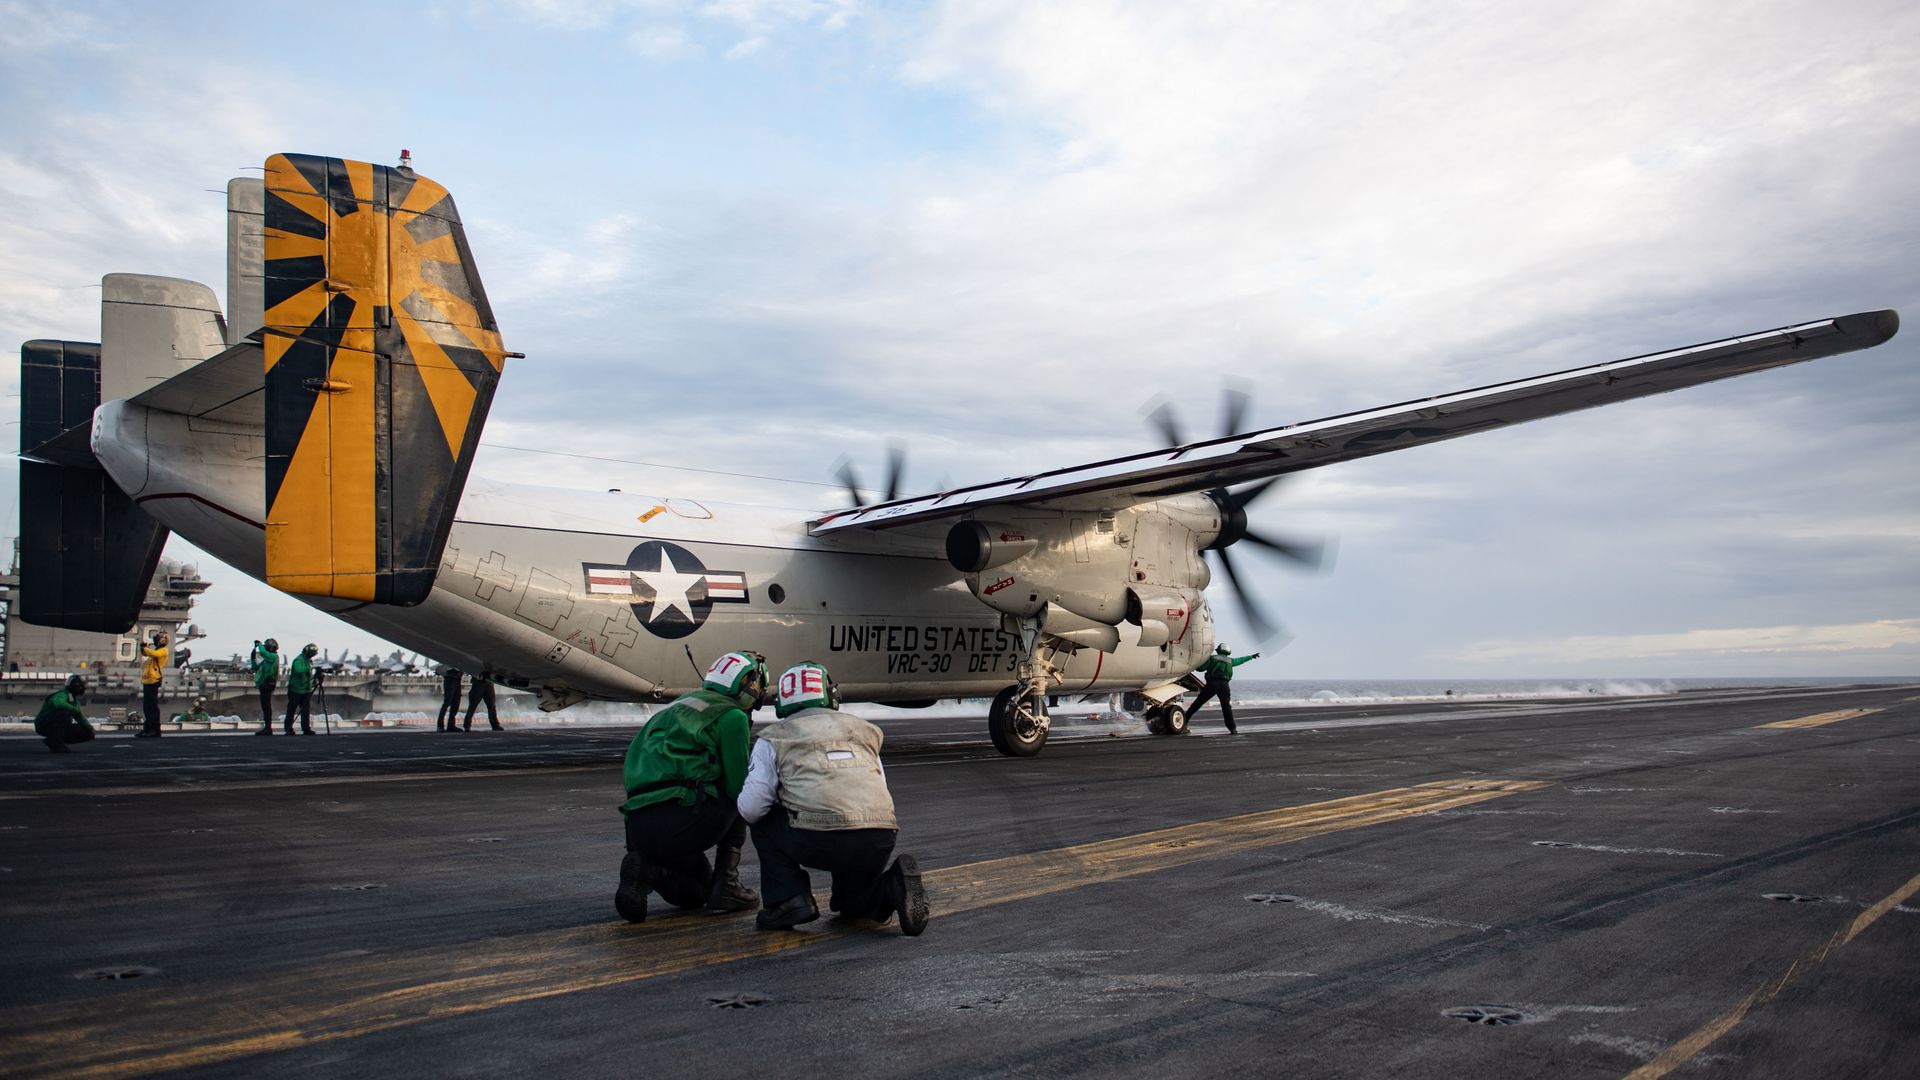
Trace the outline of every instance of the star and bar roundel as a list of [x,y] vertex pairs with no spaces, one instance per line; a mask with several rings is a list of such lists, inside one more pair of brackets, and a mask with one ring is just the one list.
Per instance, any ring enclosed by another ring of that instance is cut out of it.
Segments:
[[744,572],[710,570],[688,549],[665,541],[646,541],[635,547],[624,564],[582,563],[588,595],[630,597],[633,614],[642,626],[655,636],[672,639],[688,636],[705,624],[715,603],[746,603],[749,596]]

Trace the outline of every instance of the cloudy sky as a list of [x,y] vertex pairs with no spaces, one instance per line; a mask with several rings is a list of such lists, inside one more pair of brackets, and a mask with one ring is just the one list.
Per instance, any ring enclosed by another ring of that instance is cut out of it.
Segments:
[[[485,3],[0,3],[0,337],[97,340],[99,277],[114,270],[197,278],[224,292],[223,184],[281,150],[393,162],[402,148],[457,196],[508,346],[529,355],[509,365],[476,472],[497,478],[819,508],[840,505],[830,470],[843,453],[877,480],[890,438],[908,443],[910,488],[987,480],[1146,448],[1141,406],[1163,395],[1210,435],[1229,379],[1252,390],[1256,426],[1287,423],[1846,312],[1902,307],[1911,328],[1880,349],[1313,472],[1258,505],[1257,528],[1338,538],[1332,572],[1304,576],[1248,551],[1239,559],[1294,639],[1249,673],[1269,678],[1920,674],[1920,43],[1920,6],[1892,0],[1712,4],[1543,2],[1164,5],[1089,2],[874,4],[853,0],[494,0]],[[204,656],[240,649],[261,633],[371,650],[373,640],[201,559],[216,585],[200,606]],[[5,476],[0,532],[18,531],[14,476]],[[1219,588],[1226,641],[1251,646]]]

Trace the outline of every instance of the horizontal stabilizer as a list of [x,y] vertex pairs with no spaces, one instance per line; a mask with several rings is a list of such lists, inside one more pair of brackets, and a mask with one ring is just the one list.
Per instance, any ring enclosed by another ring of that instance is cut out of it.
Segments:
[[278,155],[268,160],[264,186],[264,347],[268,582],[288,592],[405,605],[427,597],[506,354],[452,199],[443,187],[409,169],[302,155]]
[[98,344],[39,340],[22,345],[19,577],[19,616],[36,625],[121,634],[134,626],[167,537],[166,529],[132,502],[94,462],[88,444],[93,414],[100,401],[101,348]]

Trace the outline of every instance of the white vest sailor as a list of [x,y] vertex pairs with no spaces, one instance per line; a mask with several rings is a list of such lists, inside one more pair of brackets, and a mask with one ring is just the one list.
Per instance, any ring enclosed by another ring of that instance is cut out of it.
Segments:
[[829,907],[843,916],[885,921],[900,912],[902,929],[911,936],[924,929],[928,912],[916,862],[904,854],[889,867],[897,830],[895,810],[879,755],[884,736],[876,726],[838,708],[838,693],[824,667],[805,662],[783,672],[777,684],[777,722],[762,730],[751,751],[748,774],[737,802],[741,816],[750,823],[761,866],[761,891],[765,906],[756,922],[762,929],[789,929],[819,917],[806,867],[830,871],[833,883]]

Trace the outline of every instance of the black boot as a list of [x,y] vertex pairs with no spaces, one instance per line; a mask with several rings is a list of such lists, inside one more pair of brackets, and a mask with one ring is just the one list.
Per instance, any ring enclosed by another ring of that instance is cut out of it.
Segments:
[[637,852],[629,851],[623,858],[615,900],[616,911],[627,921],[637,923],[644,922],[648,913],[647,895],[654,888],[656,874],[643,855]]
[[254,732],[258,736],[270,736],[273,734],[270,721]]
[[786,930],[819,918],[817,903],[809,891],[797,895],[774,907],[762,909],[756,917],[756,927],[765,930]]
[[741,849],[728,850],[723,847],[716,850],[715,866],[709,882],[705,907],[709,912],[730,913],[751,910],[760,904],[759,893],[745,887],[739,880],[738,869],[741,857]]
[[875,919],[883,922],[894,913],[898,912],[902,933],[907,936],[918,936],[925,931],[930,915],[930,910],[917,861],[912,855],[902,854],[897,857],[882,879],[882,897],[886,910],[876,914]]

